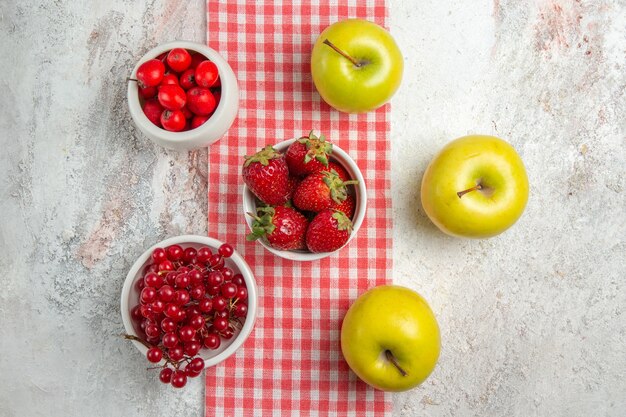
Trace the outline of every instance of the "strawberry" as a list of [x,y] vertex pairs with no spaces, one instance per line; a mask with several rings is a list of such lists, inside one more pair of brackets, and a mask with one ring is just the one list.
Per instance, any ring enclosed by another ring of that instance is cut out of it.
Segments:
[[309,175],[298,184],[293,195],[293,204],[301,210],[318,212],[331,207],[335,204],[340,204],[346,199],[347,193],[347,185],[358,183],[358,181],[342,181],[339,177],[336,172],[319,171]]
[[289,179],[289,189],[288,200],[292,200],[294,192],[300,182],[300,178],[294,176],[290,176]]
[[261,207],[257,208],[257,216],[247,213],[254,218],[252,232],[246,238],[249,242],[263,237],[272,247],[281,250],[297,250],[306,248],[305,240],[305,236],[308,225],[308,220],[300,213],[296,210],[292,208],[284,206],[279,206],[275,207]]
[[355,200],[352,195],[348,195],[342,203],[338,204],[335,203],[331,208],[343,212],[350,219],[352,219],[354,215],[355,209]]
[[285,203],[289,199],[290,189],[289,171],[283,154],[279,153],[271,146],[267,146],[253,156],[246,156],[242,171],[243,180],[257,198],[269,205],[280,205]]
[[342,166],[337,163],[333,161],[330,161],[327,167],[323,167],[321,171],[329,171],[335,170],[335,171],[343,181],[348,181],[351,179],[348,173],[343,166]]
[[314,253],[325,252],[332,252],[342,247],[348,240],[352,231],[352,223],[344,213],[331,209],[326,209],[317,214],[315,218],[310,223],[306,233],[306,245],[309,250]]
[[301,137],[292,143],[287,150],[285,157],[290,173],[297,176],[304,176],[313,173],[322,169],[329,165],[328,157],[332,152],[332,143],[326,142],[325,135],[315,136],[312,130],[308,136]]

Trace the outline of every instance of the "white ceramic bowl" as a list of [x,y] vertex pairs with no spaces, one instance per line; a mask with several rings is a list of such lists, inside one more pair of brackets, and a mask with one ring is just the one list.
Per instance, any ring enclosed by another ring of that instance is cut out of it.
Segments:
[[221,98],[213,115],[202,125],[195,129],[181,132],[171,132],[154,125],[145,115],[142,109],[136,81],[128,81],[127,100],[131,116],[135,124],[145,135],[156,143],[164,147],[177,150],[187,150],[208,146],[222,137],[231,126],[235,119],[239,105],[239,90],[235,74],[230,66],[219,53],[205,45],[187,41],[175,41],[157,46],[143,56],[132,71],[130,78],[135,79],[138,67],[143,63],[160,55],[174,48],[182,48],[200,53],[217,65],[221,83]]
[[[329,160],[336,162],[344,168],[352,179],[358,180],[358,184],[354,185],[355,193],[355,213],[352,220],[353,224],[353,230],[348,240],[344,246],[348,244],[356,235],[365,217],[367,201],[367,196],[365,182],[359,167],[351,157],[337,145],[333,143],[333,150]],[[320,259],[329,256],[335,252],[313,253],[305,250],[291,251],[279,250],[272,247],[262,238],[257,240],[260,244],[273,254],[286,259],[298,261],[311,261]],[[243,212],[250,230],[252,230],[253,220],[247,213],[256,213],[256,200],[254,195],[245,184],[243,190]],[[285,153],[287,149],[296,139],[289,139],[273,146],[275,150]]]
[[[191,247],[198,248],[202,246],[209,246],[214,253],[223,242],[206,236],[182,235],[164,240],[147,249],[135,262],[128,273],[121,294],[121,313],[126,333],[135,336],[139,336],[137,331],[139,324],[133,321],[130,312],[132,308],[138,304],[139,292],[136,285],[137,281],[142,278],[144,267],[150,262],[152,251],[158,247],[164,248],[170,245],[177,244],[184,248]],[[222,339],[220,347],[215,350],[201,348],[199,355],[205,360],[205,368],[216,365],[230,356],[241,346],[251,333],[256,317],[258,306],[257,286],[251,270],[246,262],[236,250],[230,258],[225,259],[225,265],[232,269],[235,273],[239,272],[243,275],[248,291],[248,313],[242,328],[236,331],[233,337],[228,340]],[[145,358],[147,348],[138,341],[132,341]]]

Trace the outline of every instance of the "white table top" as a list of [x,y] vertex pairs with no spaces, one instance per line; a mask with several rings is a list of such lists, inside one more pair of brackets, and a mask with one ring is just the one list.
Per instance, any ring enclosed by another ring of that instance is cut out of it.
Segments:
[[[395,282],[416,289],[428,299],[440,322],[443,347],[439,365],[429,380],[417,389],[394,396],[395,416],[623,416],[626,409],[626,121],[626,4],[621,0],[578,1],[456,0],[395,1],[391,1],[391,29],[405,55],[404,83],[392,102],[392,178]],[[175,39],[205,41],[204,1],[80,2],[42,0],[36,3],[8,2],[0,14],[2,108],[0,119],[2,135],[1,226],[3,288],[0,292],[1,350],[0,416],[169,415],[200,416],[203,412],[203,383],[201,377],[179,392],[159,383],[131,344],[116,336],[123,331],[119,313],[119,292],[126,272],[141,249],[169,235],[206,232],[206,150],[182,154],[156,147],[132,127],[125,100],[125,78],[139,56],[156,44]],[[528,169],[532,192],[525,214],[510,231],[489,240],[462,240],[444,236],[428,221],[419,203],[419,184],[426,165],[439,148],[452,139],[470,133],[496,134],[516,146]]]

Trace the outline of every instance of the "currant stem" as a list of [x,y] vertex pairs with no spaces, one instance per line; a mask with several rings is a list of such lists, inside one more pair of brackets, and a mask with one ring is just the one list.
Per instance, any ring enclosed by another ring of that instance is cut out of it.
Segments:
[[362,65],[361,63],[357,61],[352,57],[340,49],[327,39],[326,39],[322,42],[330,47],[338,53],[350,61],[357,67],[361,67]]
[[126,334],[121,335],[126,339],[128,340],[132,340],[137,341],[144,345],[145,347],[149,349],[153,347],[154,347],[146,342],[137,336]]
[[408,374],[399,364],[396,358],[395,358],[390,350],[385,350],[385,354],[387,359],[388,360],[396,367],[401,374],[403,376],[407,376]]
[[482,190],[482,188],[483,188],[481,184],[477,184],[477,185],[468,189],[458,192],[457,193],[458,197],[460,198],[464,195],[470,192],[478,190]]

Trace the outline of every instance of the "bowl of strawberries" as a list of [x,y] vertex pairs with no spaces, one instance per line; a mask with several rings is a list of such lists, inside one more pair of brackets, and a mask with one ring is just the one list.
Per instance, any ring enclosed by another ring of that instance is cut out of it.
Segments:
[[239,103],[239,91],[235,74],[226,60],[216,51],[205,45],[186,41],[176,41],[157,46],[144,55],[135,66],[129,78],[127,93],[128,104],[131,116],[135,124],[145,135],[156,143],[167,148],[178,150],[186,150],[207,146],[222,137],[231,126],[237,114]]
[[307,136],[284,141],[272,146],[267,146],[250,156],[246,156],[242,168],[242,174],[245,185],[243,191],[243,205],[246,221],[250,230],[247,239],[257,241],[269,251],[282,258],[300,261],[310,261],[324,258],[341,249],[355,236],[365,217],[367,198],[365,182],[358,166],[352,158],[338,146],[327,140],[324,135],[316,136],[312,130]]

